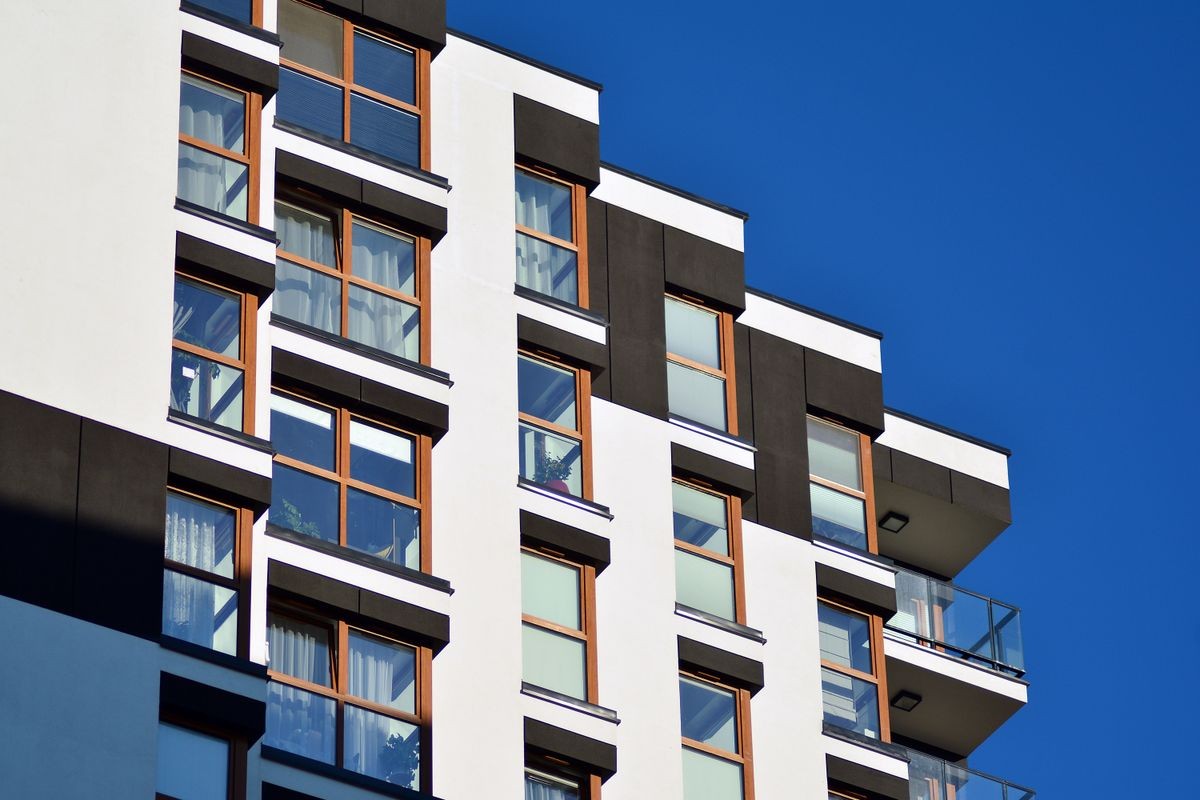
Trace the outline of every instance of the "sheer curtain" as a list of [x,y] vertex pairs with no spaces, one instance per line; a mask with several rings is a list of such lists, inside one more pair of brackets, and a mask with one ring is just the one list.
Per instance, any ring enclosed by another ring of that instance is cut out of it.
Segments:
[[[349,339],[378,348],[410,360],[419,360],[419,311],[413,305],[355,286],[350,291]],[[412,241],[357,224],[353,230],[352,267],[354,275],[387,288],[413,295],[414,249]]]
[[[242,206],[245,178],[243,166],[186,144],[180,143],[178,197],[221,213],[244,213]],[[230,149],[230,145],[238,145],[244,122],[244,109],[215,97],[212,91],[184,77],[179,114],[179,130],[181,134]]]
[[[555,248],[549,244],[518,232],[516,250],[517,282],[522,286],[547,295],[558,297],[565,291],[555,283]],[[518,225],[547,233],[551,230],[551,201],[558,188],[538,181],[527,180],[520,182],[516,197],[516,220]]]
[[[419,729],[410,723],[363,710],[348,705],[345,717],[345,741],[347,765],[363,773],[402,785],[416,787],[419,758]],[[352,634],[350,641],[349,666],[349,688],[352,695],[410,712],[415,711],[415,658],[397,647]]]
[[[328,332],[341,334],[341,281],[331,277],[280,259],[277,263],[277,284],[274,299],[274,311],[282,316]],[[311,261],[329,266],[335,266],[335,243],[331,222],[327,219],[279,204],[276,211],[276,229],[283,250]]]
[[578,800],[578,792],[575,788],[561,784],[548,782],[532,775],[526,775],[525,782],[525,800]]
[[[335,759],[335,705],[333,700],[285,684],[273,682],[269,688],[266,741],[273,746],[330,763]],[[293,620],[277,618],[269,618],[268,639],[268,658],[271,669],[320,685],[329,686],[331,682],[328,635],[324,629]]]
[[[233,527],[222,510],[180,501],[172,497],[168,503],[164,554],[166,559],[211,572],[217,572],[216,553],[232,552]],[[215,604],[216,585],[167,571],[162,630],[167,635],[211,647],[219,621]]]

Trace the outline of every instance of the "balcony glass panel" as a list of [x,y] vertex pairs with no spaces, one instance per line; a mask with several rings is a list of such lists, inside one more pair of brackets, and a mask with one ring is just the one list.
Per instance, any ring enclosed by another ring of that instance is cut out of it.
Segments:
[[732,565],[708,559],[688,551],[677,549],[675,554],[677,603],[732,621],[735,617],[733,572]]
[[347,769],[414,790],[418,789],[420,743],[420,732],[418,727],[406,721],[378,714],[346,703],[345,711],[344,762]]
[[865,517],[865,505],[863,500],[837,491],[815,483],[810,483],[810,493],[814,534],[865,551],[868,546]]
[[910,748],[907,752],[910,762],[910,800],[1035,800],[1036,795],[1033,791],[975,771],[943,761]]
[[346,546],[415,570],[420,570],[420,513],[418,509],[353,488],[347,488]]
[[668,404],[670,413],[721,430],[727,429],[726,404],[725,380],[709,374],[671,361],[667,361]]
[[171,391],[171,409],[234,430],[242,430],[244,377],[242,370],[178,349],[172,349]]
[[579,441],[558,435],[522,422],[518,425],[519,473],[522,478],[558,491],[565,492],[577,497],[582,495],[582,446]]
[[577,255],[575,251],[517,232],[516,237],[516,284],[573,305],[578,305]]
[[822,683],[825,721],[872,738],[879,738],[880,732],[877,688],[875,684],[822,667]]
[[234,656],[237,650],[237,631],[238,597],[234,590],[167,569],[164,573],[162,623],[162,632],[166,635]]
[[741,800],[743,793],[742,766],[735,762],[724,759],[687,747],[682,747],[683,773],[683,800]]
[[271,681],[268,688],[266,730],[263,739],[263,744],[329,764],[334,764],[336,741],[336,702],[329,698],[297,688]]

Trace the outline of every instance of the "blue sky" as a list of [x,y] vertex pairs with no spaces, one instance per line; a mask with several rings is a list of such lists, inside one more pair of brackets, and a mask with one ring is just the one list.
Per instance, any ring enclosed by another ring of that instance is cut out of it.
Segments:
[[748,211],[746,276],[749,284],[883,331],[886,403],[1010,447],[1015,523],[958,581],[1023,608],[1032,702],[976,752],[971,765],[1033,787],[1044,797],[1098,797],[1171,791],[1194,797],[1190,771],[1200,633],[1195,613],[1197,436],[1200,268],[1200,3],[1173,1],[903,2],[657,3],[620,1],[525,5],[448,0],[450,25],[601,82],[602,154],[606,160]]

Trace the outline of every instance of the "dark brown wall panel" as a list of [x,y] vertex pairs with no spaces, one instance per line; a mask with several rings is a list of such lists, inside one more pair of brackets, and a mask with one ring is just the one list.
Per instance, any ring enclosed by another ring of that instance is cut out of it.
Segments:
[[807,483],[808,473],[805,378],[805,351],[803,347],[759,330],[750,330],[750,352],[753,363],[752,386],[756,453],[756,484],[755,509],[758,523],[792,535],[811,540],[811,512]]
[[703,238],[666,225],[664,235],[665,279],[667,283],[739,312],[745,308],[744,254],[740,251],[720,245]]
[[850,427],[868,434],[873,438],[883,432],[883,399],[881,374],[810,349],[805,353],[807,405],[816,412],[832,416]]
[[663,225],[615,206],[609,206],[607,211],[610,323],[610,384],[612,401],[652,416],[665,419],[668,413],[666,380],[663,242]]
[[552,107],[518,95],[514,95],[514,132],[516,153],[521,159],[545,166],[562,173],[591,188],[599,185],[599,125]]

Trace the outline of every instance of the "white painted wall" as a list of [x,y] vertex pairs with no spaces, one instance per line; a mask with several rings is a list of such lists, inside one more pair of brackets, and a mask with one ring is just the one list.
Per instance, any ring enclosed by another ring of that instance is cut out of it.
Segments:
[[691,200],[628,175],[602,168],[600,184],[593,193],[595,198],[736,250],[744,250],[743,220],[737,216]]
[[878,439],[878,443],[1008,489],[1008,457],[999,452],[913,421],[885,412],[885,431]]
[[875,372],[882,372],[881,340],[820,317],[751,293],[746,294],[746,311],[738,318],[738,322]]

